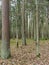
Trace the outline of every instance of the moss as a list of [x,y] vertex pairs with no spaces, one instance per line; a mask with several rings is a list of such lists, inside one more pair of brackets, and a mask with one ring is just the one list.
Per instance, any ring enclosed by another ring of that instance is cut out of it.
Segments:
[[3,59],[7,59],[11,57],[10,50],[8,50],[4,49],[6,50],[1,50],[1,58]]

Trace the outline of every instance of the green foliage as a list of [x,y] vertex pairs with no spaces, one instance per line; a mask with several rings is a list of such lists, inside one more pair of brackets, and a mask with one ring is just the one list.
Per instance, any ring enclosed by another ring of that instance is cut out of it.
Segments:
[[[22,34],[21,34],[21,28],[22,28],[22,19],[21,18],[22,18],[22,15],[21,15],[21,9],[22,7],[21,8],[22,0],[17,0],[18,2],[16,2],[16,0],[13,1],[13,0],[10,1],[10,16],[9,17],[10,17],[10,36],[12,38],[14,34],[14,37],[16,37],[16,31],[17,29],[16,29],[16,25],[18,28],[19,29],[19,38],[21,38],[22,37]],[[49,4],[48,3],[46,4],[46,2],[48,2],[49,0],[38,0],[38,7],[39,9],[38,9],[38,13],[39,13],[39,33],[41,34],[39,36],[40,39],[43,40],[49,38],[49,29],[48,29],[49,28],[49,24],[48,24],[48,27],[47,27],[47,24],[46,24],[46,8],[49,8]],[[25,28],[26,30],[25,31],[26,31],[26,36],[28,38],[28,18],[27,17],[28,17],[28,14],[31,15],[29,14],[31,12],[32,13],[32,17],[31,17],[32,21],[30,20],[30,23],[29,23],[29,36],[31,36],[31,30],[34,25],[32,26],[33,21],[35,21],[36,20],[36,5],[35,5],[35,0],[27,0],[25,1],[25,14],[27,14],[26,16],[26,24],[25,24]],[[2,20],[1,19],[3,19],[1,18],[2,17],[1,8],[0,8],[0,39],[2,34]],[[42,33],[41,32],[42,32],[42,28],[44,32],[43,33],[44,34],[44,38],[43,39],[41,39],[41,35]],[[47,12],[47,16],[49,16],[48,14],[49,12]],[[49,23],[49,19],[48,19],[48,23]],[[32,30],[32,33],[34,30]],[[46,29],[46,27],[48,28]],[[48,31],[48,34],[47,31]],[[42,4],[41,4],[42,3]],[[12,4],[12,5],[11,4]],[[17,23],[16,22],[17,22]],[[44,28],[44,29],[43,28]]]

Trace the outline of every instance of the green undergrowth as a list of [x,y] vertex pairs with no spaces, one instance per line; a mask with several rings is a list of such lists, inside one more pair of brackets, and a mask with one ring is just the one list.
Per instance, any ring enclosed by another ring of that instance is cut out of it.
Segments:
[[[26,43],[28,44],[32,44],[33,40],[31,39],[26,39]],[[16,44],[16,39],[11,39],[10,42],[11,45]],[[22,39],[19,39],[18,42],[20,46],[22,43]]]
[[[26,39],[26,43],[29,44],[35,43],[34,42],[34,40],[32,39]],[[16,39],[11,39],[10,42],[11,46],[12,45],[16,44]],[[40,40],[39,42],[44,44],[46,41],[49,42],[49,40]],[[20,46],[22,43],[22,39],[19,39],[18,42]],[[2,43],[0,39],[0,45]]]

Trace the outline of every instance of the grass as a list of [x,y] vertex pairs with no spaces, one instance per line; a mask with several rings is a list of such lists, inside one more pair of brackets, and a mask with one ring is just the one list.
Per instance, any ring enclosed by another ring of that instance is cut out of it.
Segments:
[[[29,44],[31,44],[35,41],[31,39],[30,39],[26,39],[26,43]],[[16,39],[11,39],[10,42],[11,46],[12,45],[16,44]],[[49,40],[40,40],[40,43],[43,43],[48,42],[49,44]],[[19,39],[18,42],[20,44],[22,44],[22,39]],[[1,39],[0,42],[1,44]]]
[[[16,39],[11,39],[10,42],[11,45],[15,45],[16,43]],[[32,44],[33,40],[31,39],[26,39],[26,43],[28,44]],[[18,42],[20,46],[22,43],[22,39],[19,39]]]

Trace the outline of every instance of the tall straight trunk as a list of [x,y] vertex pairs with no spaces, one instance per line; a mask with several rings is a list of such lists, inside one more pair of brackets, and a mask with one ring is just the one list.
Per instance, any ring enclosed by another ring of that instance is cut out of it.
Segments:
[[35,10],[33,13],[33,32],[34,41],[36,41],[36,16],[34,14],[35,14]]
[[15,39],[14,31],[14,27],[13,24],[14,24],[12,19],[12,38]]
[[30,16],[29,18],[30,15],[28,13],[28,38],[30,38],[29,30],[30,26],[29,23],[30,25]]
[[36,21],[34,19],[33,25],[34,23],[33,27],[34,25],[34,39],[36,42]]
[[28,24],[27,19],[27,13],[25,13],[25,26],[26,36],[27,38],[27,22]]
[[36,0],[36,52],[37,50],[36,55],[39,56],[40,55],[39,50],[39,26],[38,15],[38,1]]
[[9,23],[9,0],[2,0],[2,38],[1,51],[1,57],[4,59],[6,59],[10,57],[10,36]]
[[18,24],[16,20],[16,43],[18,48],[18,38],[19,40],[18,35],[18,29],[17,24]]
[[16,8],[17,6],[16,12],[17,16],[16,25],[16,42],[18,46],[19,33],[19,29],[20,17],[20,0],[17,0],[17,4]]
[[18,45],[18,41],[21,35],[21,9],[20,4],[21,6],[20,0],[17,0],[16,9],[16,14],[17,18],[16,23],[16,38],[17,48],[19,44]]
[[33,21],[31,19],[31,39],[33,39]]
[[25,0],[22,0],[22,12],[21,10],[22,14],[22,44],[25,45],[26,45],[26,37],[25,26]]
[[[48,11],[47,11],[47,16],[48,16],[48,26],[49,26],[49,4],[48,4],[48,7],[47,7]],[[48,27],[48,38],[49,38],[49,27]],[[49,3],[49,2],[48,2]]]
[[21,35],[21,22],[22,24],[21,19],[21,1],[19,0],[17,0],[17,11],[18,9],[17,16],[17,22],[18,32],[18,36],[20,39]]
[[48,25],[48,13],[47,15],[48,11],[48,6],[46,6],[45,10],[46,8],[46,26],[47,32],[46,37],[48,40],[48,28],[49,30]]

